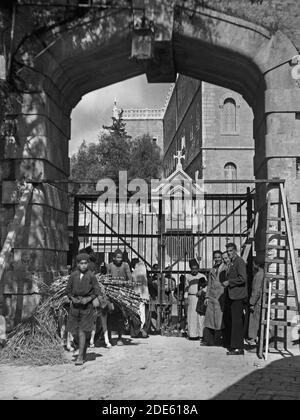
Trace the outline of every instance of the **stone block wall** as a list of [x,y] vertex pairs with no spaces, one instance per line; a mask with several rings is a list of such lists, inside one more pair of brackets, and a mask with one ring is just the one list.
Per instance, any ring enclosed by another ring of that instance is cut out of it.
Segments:
[[[204,167],[203,174],[204,179],[212,180],[213,179],[221,180],[225,179],[225,165],[231,163],[236,166],[236,179],[243,180],[250,180],[254,179],[253,159],[254,155],[253,124],[253,114],[251,109],[239,94],[224,88],[206,83],[202,83],[202,95],[203,153],[203,163]],[[223,126],[224,110],[224,103],[228,100],[232,100],[235,102],[236,122],[236,127],[234,131],[229,133],[225,131]],[[225,193],[228,192],[225,185],[219,185],[215,184],[208,187],[211,192]],[[237,185],[235,191],[241,193],[245,193],[247,186],[251,186],[251,182],[249,185],[241,184]]]
[[149,135],[153,139],[155,138],[158,146],[160,147],[161,151],[163,151],[163,120],[157,119],[130,119],[124,118],[124,122],[126,123],[126,131],[133,139],[145,135]]
[[6,303],[5,310],[9,315],[10,323],[9,328],[30,314],[39,299],[39,290],[42,283],[50,283],[57,274],[66,271],[67,261],[67,253],[69,249],[67,223],[69,204],[66,185],[58,182],[66,179],[69,175],[68,143],[70,136],[70,119],[65,113],[63,106],[58,105],[61,101],[60,95],[54,100],[56,91],[52,89],[49,94],[45,89],[40,94],[25,95],[17,122],[17,128],[16,135],[5,139],[1,142],[0,151],[2,172],[1,187],[1,200],[0,217],[8,223],[1,223],[1,242],[3,243],[10,228],[18,201],[18,182],[25,180],[33,183],[34,187],[32,197],[28,206],[24,223],[17,229],[11,257],[10,265],[4,276],[3,291]]
[[[178,79],[164,117],[164,134],[165,154],[164,161],[167,174],[171,173],[175,166],[174,154],[181,149],[182,137],[185,137],[186,153],[186,158],[183,162],[183,167],[192,178],[197,170],[204,179],[211,180],[224,180],[224,167],[229,161],[237,165],[237,179],[254,179],[253,165],[254,151],[253,128],[253,114],[250,108],[240,95],[225,88],[202,82],[180,75]],[[237,129],[235,133],[231,134],[222,132],[222,107],[226,98],[232,98],[236,101]],[[224,193],[224,186],[215,184],[209,187],[209,192]],[[245,192],[247,185],[238,185],[237,192]],[[176,111],[178,116],[177,125],[173,123],[176,118]],[[193,135],[193,141],[191,141],[191,131]],[[181,103],[181,108],[177,103]]]

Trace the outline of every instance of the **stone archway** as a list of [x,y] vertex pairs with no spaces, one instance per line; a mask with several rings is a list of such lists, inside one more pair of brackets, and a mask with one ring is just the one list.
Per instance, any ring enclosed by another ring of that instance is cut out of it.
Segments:
[[[72,27],[67,32],[58,27],[59,35],[55,37],[52,31],[28,37],[18,55],[17,73],[25,82],[26,92],[22,92],[22,101],[18,108],[16,135],[1,145],[4,157],[1,164],[2,202],[2,219],[11,219],[15,202],[11,199],[17,180],[24,179],[34,184],[33,196],[23,225],[19,227],[14,248],[14,260],[19,261],[25,252],[31,256],[33,269],[44,274],[42,278],[51,280],[52,272],[65,267],[68,246],[67,231],[68,202],[65,184],[56,184],[51,181],[66,180],[69,174],[68,143],[70,136],[70,113],[83,95],[94,90],[146,72],[149,82],[173,81],[177,72],[234,90],[242,94],[254,111],[255,160],[254,164],[256,179],[279,177],[286,179],[291,203],[300,203],[300,180],[296,180],[295,169],[295,158],[300,155],[300,144],[298,140],[300,125],[296,117],[300,111],[300,90],[291,75],[292,58],[299,53],[291,41],[281,31],[272,35],[265,29],[246,21],[200,7],[193,10],[182,7],[166,8],[160,4],[154,14],[154,20],[158,23],[154,46],[154,59],[146,63],[129,59],[131,53],[132,31],[130,27],[132,12],[126,8],[107,15],[102,11],[73,22]],[[13,277],[7,280],[5,291],[13,295],[18,293],[17,283]],[[23,33],[30,28],[30,10],[28,8],[25,21],[19,29]],[[30,294],[34,289],[26,289],[23,294]],[[258,243],[264,244],[262,228],[261,239]],[[260,222],[264,228],[265,221],[263,216]],[[265,191],[259,192],[263,198]]]

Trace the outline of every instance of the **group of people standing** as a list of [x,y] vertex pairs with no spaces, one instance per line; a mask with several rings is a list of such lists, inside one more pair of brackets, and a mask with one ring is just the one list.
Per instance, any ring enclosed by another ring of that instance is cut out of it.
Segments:
[[[199,270],[199,263],[195,260],[190,260],[191,273],[186,276],[186,286],[185,297],[187,305],[187,317],[188,337],[192,340],[200,339],[200,346],[207,346],[222,345],[228,349],[227,355],[244,355],[244,340],[248,339],[250,345],[256,345],[259,326],[263,277],[263,266],[254,262],[254,269],[255,273],[253,282],[251,295],[249,301],[249,292],[246,263],[237,253],[237,246],[233,243],[228,243],[225,252],[217,250],[213,252],[214,264],[208,275],[208,280]],[[246,332],[246,314],[249,307],[250,312],[249,328]]]
[[[200,346],[209,346],[222,345],[228,349],[227,355],[244,355],[244,339],[249,338],[249,344],[256,344],[259,326],[262,283],[263,285],[263,266],[254,263],[255,273],[250,300],[249,299],[246,263],[237,253],[237,246],[233,243],[228,243],[225,252],[217,250],[213,252],[213,266],[209,273],[208,278],[200,271],[199,263],[194,259],[190,260],[190,273],[182,276],[178,286],[169,269],[165,275],[165,294],[175,302],[169,308],[174,318],[178,320],[178,301],[181,296],[184,300],[185,314],[183,318],[187,328],[187,337],[191,340],[200,340]],[[76,270],[71,273],[66,290],[67,295],[71,303],[67,324],[67,331],[79,337],[79,354],[76,364],[83,364],[88,344],[88,336],[92,337],[89,345],[93,345],[96,327],[95,308],[99,307],[98,311],[106,347],[111,348],[107,318],[111,311],[117,323],[115,329],[118,335],[116,345],[123,345],[124,323],[130,323],[131,337],[147,338],[151,320],[151,311],[148,304],[152,297],[157,294],[159,279],[158,267],[154,267],[152,275],[147,274],[145,266],[137,260],[131,266],[124,260],[124,256],[121,250],[115,250],[112,262],[97,269],[94,256],[84,253],[78,255]],[[140,324],[135,326],[133,320],[126,319],[120,308],[115,308],[107,299],[104,292],[95,275],[96,272],[109,274],[114,278],[122,279],[133,283],[133,287],[142,299],[140,310]],[[245,311],[250,308],[249,330],[245,332]],[[173,315],[173,305],[176,310]]]

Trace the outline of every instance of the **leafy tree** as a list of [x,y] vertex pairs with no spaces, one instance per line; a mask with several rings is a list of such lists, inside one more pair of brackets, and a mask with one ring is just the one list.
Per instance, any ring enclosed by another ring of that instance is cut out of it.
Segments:
[[117,118],[113,116],[112,119],[112,125],[110,126],[103,126],[104,129],[109,131],[112,134],[114,134],[120,137],[129,139],[132,137],[128,135],[126,131],[126,124],[123,119],[123,110],[121,110],[118,114],[118,118]]
[[[122,119],[122,111],[117,118],[112,117],[112,125],[104,127],[106,131],[98,135],[98,142],[89,144],[83,141],[77,153],[71,157],[71,178],[75,181],[79,182],[84,180],[96,182],[102,178],[111,178],[118,186],[119,178],[119,171],[127,171],[128,175],[128,181],[137,178],[145,179],[148,183],[153,178],[159,178],[162,171],[162,160],[159,147],[153,142],[149,135],[145,135],[133,140],[126,132],[126,125]],[[81,193],[94,191],[94,185],[87,186],[83,184],[80,190]]]
[[129,173],[129,179],[138,178],[146,179],[145,180],[150,183],[151,179],[157,179],[161,177],[162,171],[162,162],[161,151],[159,147],[155,144],[149,135],[145,135],[134,140],[132,144],[132,149],[131,156],[132,164]]
[[113,179],[117,184],[119,177],[119,171],[129,171],[131,164],[131,145],[129,139],[125,137],[119,135],[115,133],[111,133],[102,135],[99,139],[98,148],[99,148],[98,155],[99,162],[103,170],[103,177],[107,177]]
[[126,131],[126,125],[122,119],[123,111],[120,111],[118,118],[112,117],[112,126],[102,126],[107,131],[101,135],[98,136],[99,146],[99,153],[98,155],[99,161],[103,169],[103,176],[113,179],[117,185],[118,184],[119,176],[119,171],[129,171],[131,164],[131,156],[132,144],[130,140],[131,138]]

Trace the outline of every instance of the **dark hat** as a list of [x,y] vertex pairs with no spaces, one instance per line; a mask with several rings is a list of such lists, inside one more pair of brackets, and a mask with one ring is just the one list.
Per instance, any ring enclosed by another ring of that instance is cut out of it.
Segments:
[[190,268],[195,265],[197,265],[198,269],[199,268],[199,264],[197,260],[194,258],[189,261],[189,266]]
[[115,250],[113,254],[113,258],[114,258],[118,255],[121,255],[123,258],[123,253],[120,249],[116,249],[118,250]]
[[92,253],[94,253],[94,251],[92,247],[91,246],[87,246],[89,247],[86,247],[84,251],[89,254]]
[[77,263],[79,263],[84,260],[88,262],[90,259],[89,255],[85,253],[82,253],[78,255],[76,259]]

